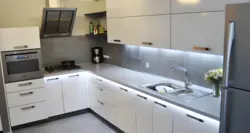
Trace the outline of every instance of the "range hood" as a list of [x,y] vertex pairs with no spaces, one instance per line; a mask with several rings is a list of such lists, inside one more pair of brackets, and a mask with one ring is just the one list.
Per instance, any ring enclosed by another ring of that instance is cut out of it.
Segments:
[[71,36],[73,28],[77,10],[77,8],[64,8],[61,0],[46,0],[47,8],[44,8],[43,12],[43,16],[41,32],[41,38],[56,37],[62,37]]

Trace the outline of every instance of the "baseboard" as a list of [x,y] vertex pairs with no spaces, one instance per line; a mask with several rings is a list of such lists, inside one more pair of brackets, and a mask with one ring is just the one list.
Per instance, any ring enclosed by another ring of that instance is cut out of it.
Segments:
[[90,113],[92,113],[94,115],[101,121],[106,125],[113,129],[116,133],[126,133],[124,132],[120,129],[105,119],[98,114],[92,110],[90,108]]
[[16,130],[24,128],[29,127],[36,125],[47,123],[49,122],[58,120],[74,116],[90,112],[92,111],[88,108],[86,109],[85,109],[77,111],[64,114],[52,117],[50,117],[47,119],[37,121],[21,125],[15,126],[12,127],[13,132],[15,130]]
[[[30,127],[36,125],[42,124],[54,121],[66,118],[79,115],[86,113],[90,113],[94,115],[95,116],[106,125],[111,128],[117,133],[124,133],[124,132],[114,125],[105,119],[103,118],[99,115],[89,108],[88,108],[86,109],[85,109],[77,111],[64,114],[52,117],[50,117],[47,119],[37,121],[25,124],[12,127],[12,129],[13,131],[24,128]],[[13,132],[9,132],[7,133],[11,133]],[[0,133],[2,133],[1,131]]]

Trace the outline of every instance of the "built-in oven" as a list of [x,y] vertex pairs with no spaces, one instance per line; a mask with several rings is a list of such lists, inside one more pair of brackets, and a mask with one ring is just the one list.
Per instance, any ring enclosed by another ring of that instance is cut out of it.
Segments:
[[39,49],[32,49],[28,50],[16,51],[2,52],[1,54],[3,70],[5,83],[9,83],[14,82],[28,80],[34,79],[43,78],[44,74],[43,73],[41,55],[41,50]]

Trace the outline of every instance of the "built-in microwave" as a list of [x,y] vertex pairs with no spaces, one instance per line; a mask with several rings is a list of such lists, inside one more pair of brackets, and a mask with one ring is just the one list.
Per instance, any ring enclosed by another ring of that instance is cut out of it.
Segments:
[[1,54],[3,70],[4,75],[4,79],[5,83],[9,83],[14,82],[28,80],[34,79],[43,78],[44,74],[43,73],[41,55],[41,50],[39,49],[32,49],[28,50],[14,51],[2,52]]

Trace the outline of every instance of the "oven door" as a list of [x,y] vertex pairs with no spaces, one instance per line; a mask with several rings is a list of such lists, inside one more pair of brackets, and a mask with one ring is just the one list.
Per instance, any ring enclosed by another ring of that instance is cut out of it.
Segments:
[[39,49],[35,49],[31,50],[17,51],[6,52],[2,52],[2,60],[4,76],[5,83],[15,82],[20,81],[35,79],[42,78],[43,76],[42,66],[41,55],[41,50]]

